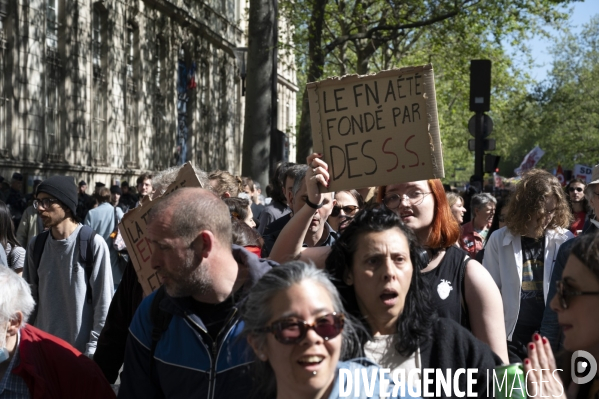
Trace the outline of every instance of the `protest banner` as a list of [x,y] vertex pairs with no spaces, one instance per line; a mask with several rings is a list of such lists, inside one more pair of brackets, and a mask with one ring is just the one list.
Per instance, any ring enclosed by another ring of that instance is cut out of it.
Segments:
[[148,217],[154,206],[167,196],[179,188],[190,187],[203,187],[197,177],[192,165],[189,161],[180,169],[176,179],[166,190],[161,196],[144,201],[142,205],[126,213],[121,221],[119,225],[119,230],[125,242],[127,249],[140,283],[146,296],[158,288],[162,284],[158,276],[155,271],[151,266],[150,260],[152,253],[152,247],[146,236]]
[[444,177],[443,160],[437,112],[433,70],[432,65],[384,71],[374,75],[359,76],[354,75],[314,82],[307,85],[314,152],[321,153],[329,166],[330,181],[327,192]]
[[591,182],[592,172],[592,167],[584,165],[578,164],[576,164],[574,168],[574,173],[573,171],[574,178],[578,178],[586,182],[587,184]]
[[527,154],[522,162],[518,168],[513,171],[518,175],[521,175],[530,170],[534,168],[544,154],[545,152],[538,145]]

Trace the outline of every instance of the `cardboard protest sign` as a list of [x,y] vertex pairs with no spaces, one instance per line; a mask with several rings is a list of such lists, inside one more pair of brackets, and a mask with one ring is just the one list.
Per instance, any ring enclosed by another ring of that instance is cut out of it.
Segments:
[[321,153],[329,166],[330,181],[328,191],[335,191],[444,177],[443,159],[437,113],[436,98],[432,65],[384,71],[374,75],[360,76],[356,75],[329,79],[307,85],[314,152]]
[[203,187],[196,176],[193,166],[188,161],[180,170],[175,181],[167,187],[166,191],[160,196],[151,200],[144,201],[142,205],[126,213],[119,225],[119,230],[124,240],[130,257],[145,295],[148,295],[158,288],[162,284],[155,271],[151,266],[150,260],[152,253],[152,247],[146,236],[148,217],[154,206],[167,196],[179,188],[188,187]]

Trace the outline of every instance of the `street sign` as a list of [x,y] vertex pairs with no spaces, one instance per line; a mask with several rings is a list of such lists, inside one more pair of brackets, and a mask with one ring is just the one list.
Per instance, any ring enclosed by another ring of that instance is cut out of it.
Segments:
[[[493,130],[493,122],[491,118],[487,115],[485,113],[484,117],[483,128],[483,137],[485,138],[489,136],[492,132]],[[471,117],[468,123],[468,129],[470,133],[473,137],[477,137],[475,136],[476,120],[476,115]]]
[[[484,139],[483,144],[483,151],[494,151],[496,148],[496,143],[495,139]],[[472,139],[468,140],[468,149],[471,151],[475,151],[475,139]]]

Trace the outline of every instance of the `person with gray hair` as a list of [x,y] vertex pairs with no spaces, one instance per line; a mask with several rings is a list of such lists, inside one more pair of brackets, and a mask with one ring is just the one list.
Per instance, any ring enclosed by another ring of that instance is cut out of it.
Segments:
[[144,299],[138,308],[129,327],[119,397],[126,398],[180,397],[191,398],[213,397],[218,398],[244,397],[252,385],[248,370],[254,360],[246,351],[247,345],[237,339],[242,329],[239,308],[249,290],[274,264],[264,261],[242,248],[232,245],[230,213],[227,206],[216,194],[201,188],[181,188],[168,195],[153,207],[148,220],[146,236],[153,249],[149,262],[162,283],[162,287]]
[[98,367],[94,363],[65,341],[25,323],[35,308],[35,303],[29,286],[26,281],[8,268],[0,267],[0,330],[0,398],[34,398],[41,397],[64,398],[115,398],[114,393]]
[[481,193],[474,195],[471,199],[471,204],[472,220],[462,226],[461,236],[459,242],[461,248],[467,252],[473,259],[480,250],[482,250],[487,239],[488,231],[494,217],[497,200],[490,193]]
[[[258,359],[254,371],[258,385],[255,389],[254,397],[267,398],[332,398],[344,397],[357,397],[366,398],[366,391],[358,388],[360,394],[354,391],[356,385],[340,381],[341,370],[348,371],[353,375],[359,372],[379,376],[378,365],[364,359],[359,362],[348,360],[361,351],[359,341],[352,318],[346,314],[339,294],[326,273],[313,265],[298,261],[293,261],[272,269],[264,275],[250,291],[242,308],[243,332]],[[368,398],[379,398],[379,385],[384,385],[379,378],[375,378],[373,388]],[[394,385],[388,378],[390,385],[385,391],[393,398]]]
[[[305,235],[303,241],[303,246],[312,247],[331,246],[335,241],[338,235],[328,223],[327,220],[331,213],[336,203],[334,197],[334,193],[327,193],[323,194],[323,200],[321,204],[314,204],[307,200],[307,186],[305,177],[308,169],[308,165],[296,165],[297,169],[295,179],[288,199],[293,215],[297,214],[303,207],[307,207],[314,211],[310,223],[308,230]],[[262,251],[262,257],[268,257],[282,229],[286,226],[290,219],[289,217],[282,217],[280,221],[276,221],[267,229],[273,232],[264,235],[265,242]]]

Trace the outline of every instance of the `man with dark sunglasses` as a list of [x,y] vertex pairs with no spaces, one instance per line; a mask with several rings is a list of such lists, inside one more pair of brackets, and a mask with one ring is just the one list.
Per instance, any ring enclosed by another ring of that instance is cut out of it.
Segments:
[[584,189],[585,191],[586,183],[582,180],[577,178],[570,181],[570,182],[566,188],[568,199],[574,219],[570,227],[570,230],[575,236],[582,232],[587,216],[588,208],[588,202],[585,196]]
[[243,398],[252,390],[251,366],[254,361],[245,339],[240,339],[242,326],[239,308],[250,288],[275,264],[258,258],[241,247],[232,246],[230,214],[227,205],[213,193],[201,188],[181,188],[170,194],[153,207],[148,219],[147,238],[152,245],[151,264],[163,284],[162,288],[145,298],[139,306],[130,325],[118,398],[144,398],[167,397],[196,398]]

